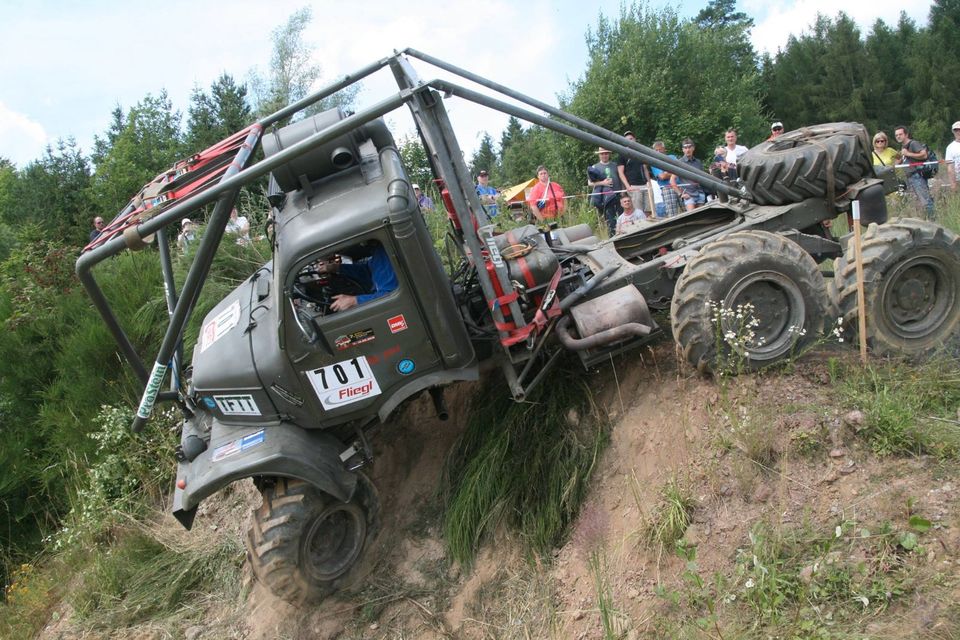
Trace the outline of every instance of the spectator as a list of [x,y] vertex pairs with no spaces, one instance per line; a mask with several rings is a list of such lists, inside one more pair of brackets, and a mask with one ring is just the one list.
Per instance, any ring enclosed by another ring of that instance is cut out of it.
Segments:
[[615,234],[617,218],[621,212],[618,193],[623,190],[618,171],[618,167],[610,161],[611,152],[600,146],[597,151],[600,160],[589,168],[588,175],[588,185],[594,189],[591,202],[606,221],[610,236]]
[[225,228],[226,233],[237,235],[236,243],[242,246],[246,246],[250,244],[251,240],[249,235],[250,227],[248,220],[245,216],[239,216],[238,211],[235,206],[231,212],[229,220]]
[[738,180],[737,168],[736,170],[738,158],[747,152],[747,147],[737,144],[738,136],[735,128],[729,128],[725,134],[725,139],[726,145],[724,148],[725,160],[727,164],[726,176],[729,180],[734,181]]
[[[932,221],[934,217],[934,203],[929,191],[928,183],[921,173],[921,166],[908,166],[905,170],[907,189],[913,193],[921,204],[925,207],[927,218]],[[928,155],[927,146],[916,140],[911,139],[909,129],[902,125],[895,128],[895,138],[901,145],[900,155],[904,163],[921,163],[926,160]]]
[[[656,214],[658,218],[672,217],[679,213],[680,206],[677,194],[674,190],[675,183],[675,177],[672,173],[654,166],[651,166],[650,170],[652,179],[655,180],[661,192],[663,201],[656,204]],[[666,154],[665,144],[662,141],[658,140],[653,143],[652,147],[657,153]],[[668,158],[677,159],[675,155],[669,154]]]
[[955,190],[957,186],[957,177],[960,172],[960,121],[956,121],[952,126],[954,141],[947,146],[944,158],[947,163],[947,167],[950,181],[951,188]]
[[177,240],[178,247],[182,252],[186,253],[190,244],[195,240],[196,234],[197,226],[190,218],[184,218],[181,223],[182,228]]
[[565,205],[565,194],[561,185],[551,182],[548,170],[542,165],[537,168],[538,182],[531,188],[527,201],[531,210],[538,221],[556,218],[558,214],[563,212]]
[[873,141],[872,164],[876,167],[888,167],[892,168],[897,162],[898,156],[897,152],[888,146],[889,141],[886,133],[881,131],[874,134]]
[[636,227],[641,226],[648,221],[646,213],[642,210],[634,208],[632,194],[625,192],[620,196],[620,202],[623,212],[617,217],[615,232],[618,235],[630,230],[631,227]]
[[422,193],[419,185],[413,184],[412,186],[414,190],[416,199],[421,210],[429,211],[433,211],[434,207],[434,203],[430,197]]
[[478,173],[476,189],[481,204],[489,217],[493,218],[498,215],[497,195],[498,195],[497,189],[489,185],[489,176],[487,170],[482,170]]
[[103,230],[104,225],[104,221],[102,217],[96,216],[93,221],[93,228],[90,232],[89,237],[89,242],[93,242],[95,240],[99,237]]
[[771,133],[767,140],[768,141],[773,141],[783,133],[784,129],[783,123],[778,121],[771,124]]
[[[649,180],[649,169],[638,159],[621,156],[618,161],[617,169],[623,188],[630,192],[635,208],[646,211],[648,207],[645,188]],[[626,131],[623,136],[632,142],[637,140],[632,131]]]
[[[680,198],[688,212],[694,209],[699,205],[705,204],[706,200],[706,195],[702,187],[699,183],[689,180],[680,178],[680,183],[675,185]],[[703,165],[701,161],[695,157],[695,145],[691,138],[685,138],[682,143],[682,148],[683,154],[679,161],[703,172]]]

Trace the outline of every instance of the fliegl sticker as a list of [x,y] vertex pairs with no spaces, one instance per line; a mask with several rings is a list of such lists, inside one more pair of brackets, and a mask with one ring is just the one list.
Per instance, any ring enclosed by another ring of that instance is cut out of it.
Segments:
[[381,390],[377,381],[365,356],[361,356],[306,372],[309,379],[324,409],[330,410],[371,398],[380,394]]

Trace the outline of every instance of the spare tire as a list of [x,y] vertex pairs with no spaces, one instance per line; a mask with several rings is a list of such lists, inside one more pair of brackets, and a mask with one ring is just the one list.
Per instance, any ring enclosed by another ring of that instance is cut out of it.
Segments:
[[808,198],[830,196],[835,199],[844,193],[847,187],[865,177],[873,177],[873,170],[870,154],[870,139],[864,126],[856,123],[829,123],[792,131],[754,147],[738,159],[737,165],[739,176],[757,205],[777,205],[801,201]]

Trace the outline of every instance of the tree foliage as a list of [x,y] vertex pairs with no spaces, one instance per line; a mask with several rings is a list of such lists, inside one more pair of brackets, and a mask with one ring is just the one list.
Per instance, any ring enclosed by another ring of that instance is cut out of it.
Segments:
[[[312,10],[308,7],[303,7],[290,16],[285,24],[274,29],[272,33],[273,47],[267,76],[255,69],[251,71],[251,85],[257,116],[268,115],[289,104],[308,96],[322,76],[322,67],[313,60],[314,46],[305,40],[304,33],[312,19]],[[359,87],[355,85],[326,98],[306,110],[305,116],[335,107],[349,107],[355,100]]]
[[185,139],[187,148],[194,150],[202,150],[214,144],[249,125],[253,119],[252,111],[247,101],[247,90],[245,85],[238,85],[229,74],[224,73],[212,84],[209,94],[196,86],[191,95]]
[[[749,21],[725,18],[727,3],[719,2],[714,12],[701,20],[730,23],[715,29],[703,29],[694,21],[682,21],[672,9],[652,10],[643,5],[625,7],[616,21],[600,16],[596,26],[587,32],[588,64],[582,76],[571,85],[564,101],[571,112],[619,133],[627,129],[634,131],[639,141],[649,145],[655,139],[663,139],[669,150],[677,150],[682,139],[689,136],[697,142],[702,153],[722,142],[724,130],[736,126],[749,145],[766,137],[768,120],[762,106],[759,76],[754,66],[731,54],[731,38],[746,43]],[[579,144],[572,151],[581,173],[587,165],[595,161],[594,148]],[[704,70],[709,70],[709,81],[704,81]],[[746,57],[753,60],[752,47]]]
[[474,178],[482,170],[486,170],[490,175],[495,184],[499,184],[500,172],[499,163],[493,140],[489,133],[484,132],[479,146],[472,156],[469,165],[469,169]]
[[91,187],[93,200],[96,212],[110,219],[149,181],[160,172],[170,167],[185,154],[180,127],[181,114],[175,110],[166,92],[162,90],[158,96],[148,95],[125,114],[119,108],[114,111],[114,119],[103,138],[98,138],[94,158],[96,169]]
[[931,10],[929,27],[920,28],[902,12],[895,28],[878,19],[864,36],[851,18],[841,11],[833,18],[819,15],[809,32],[790,38],[785,48],[764,60],[762,75],[768,109],[790,128],[827,121],[856,121],[864,123],[871,131],[884,130],[891,134],[894,127],[901,124],[913,127],[914,137],[939,148],[951,139],[949,126],[960,109],[960,87],[953,79],[960,70],[957,23],[960,18],[960,4],[954,0],[936,0]]
[[13,230],[34,224],[48,237],[79,243],[87,233],[83,230],[89,227],[93,209],[89,191],[91,180],[90,164],[72,138],[57,141],[55,147],[47,147],[44,156],[18,171],[9,166],[0,169],[0,219]]

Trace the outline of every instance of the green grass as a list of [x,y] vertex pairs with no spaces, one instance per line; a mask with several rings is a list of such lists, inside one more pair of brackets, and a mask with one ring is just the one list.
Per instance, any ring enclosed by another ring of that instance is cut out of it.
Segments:
[[854,362],[831,361],[831,373],[841,398],[851,406],[862,409],[866,418],[865,428],[861,432],[877,455],[909,455],[930,454],[942,459],[956,460],[960,455],[960,416],[956,413],[960,402],[960,362],[955,358],[944,355],[921,363],[912,363],[899,360],[872,360],[866,367]]
[[562,540],[568,526],[576,516],[600,454],[607,440],[607,424],[592,405],[592,397],[580,374],[556,370],[525,403],[514,403],[501,380],[489,381],[473,400],[468,427],[451,454],[447,467],[448,493],[444,527],[447,543],[452,559],[470,565],[482,540],[503,525],[518,535],[532,553],[546,553]]
[[[677,478],[672,478],[662,487],[660,501],[645,531],[645,538],[649,543],[672,548],[673,544],[683,537],[691,521],[691,517],[695,504],[694,500],[689,490]],[[642,509],[643,505],[637,504]]]
[[114,629],[127,627],[147,621],[159,621],[174,617],[184,618],[202,613],[202,605],[211,593],[223,597],[236,597],[241,583],[240,566],[243,555],[238,544],[223,544],[214,548],[178,549],[167,546],[154,536],[140,529],[121,531],[115,543],[95,551],[83,575],[82,584],[72,594],[70,598],[79,620],[91,628]]

